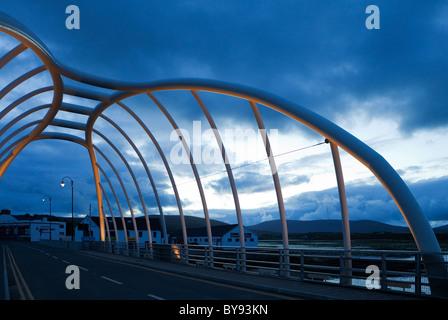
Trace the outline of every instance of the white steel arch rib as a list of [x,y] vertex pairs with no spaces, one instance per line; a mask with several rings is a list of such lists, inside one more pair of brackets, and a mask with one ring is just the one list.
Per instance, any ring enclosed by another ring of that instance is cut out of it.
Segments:
[[286,216],[282,192],[280,181],[278,176],[278,172],[274,158],[268,135],[260,113],[257,106],[255,102],[248,100],[254,114],[263,142],[265,146],[266,152],[271,170],[272,178],[273,176],[274,185],[277,197],[277,200],[282,228],[282,232],[284,253],[285,264],[286,268],[285,272],[288,277],[289,275],[289,241],[288,236]]
[[[100,184],[101,189],[104,197],[108,206],[109,212],[110,212],[113,223],[115,234],[117,244],[118,242],[118,231],[116,225],[115,219],[113,213],[113,211],[106,193],[102,184]],[[108,223],[106,215],[104,214],[105,219],[104,219],[107,230],[108,236],[108,242],[111,243],[111,238],[110,231],[108,227]]]
[[[10,140],[15,136],[29,127],[36,125],[41,122],[41,120],[38,120],[31,122],[24,125],[10,134],[6,137],[0,142],[0,148],[1,148]],[[2,157],[2,155],[0,155],[0,160]],[[1,137],[1,133],[0,135]]]
[[345,255],[344,264],[345,267],[342,276],[341,283],[345,285],[349,285],[352,283],[351,279],[352,272],[351,245],[351,241],[349,220],[346,195],[342,167],[339,154],[338,146],[329,140],[327,138],[326,140],[330,145],[336,177],[338,190],[342,222],[342,230],[344,246],[344,257]]
[[199,191],[206,223],[206,227],[208,242],[210,249],[213,245],[212,240],[212,234],[208,209],[203,188],[196,166],[189,147],[182,133],[174,120],[170,114],[166,109],[155,96],[151,93],[147,91],[147,94],[156,104],[168,120],[177,134],[185,150],[190,162],[190,164],[194,174]]
[[31,70],[19,77],[15,80],[11,82],[5,87],[0,91],[0,99],[1,99],[19,85],[25,81],[38,74],[48,69],[44,66],[39,66],[41,67],[35,67],[37,68]]
[[[53,133],[50,132],[46,133],[42,133],[34,139],[34,141],[39,140],[48,139],[52,139],[63,140],[73,142],[78,144],[88,149],[88,145],[85,140],[73,135],[60,133]],[[98,163],[95,163],[95,167],[99,169],[105,178],[112,191],[113,194],[120,212],[121,217],[124,231],[125,242],[128,243],[127,233],[127,229],[126,225],[120,204],[112,184],[109,179],[106,173]],[[124,194],[127,194],[126,189],[117,171],[108,158],[101,150],[94,146],[94,149],[104,158],[111,168],[116,175],[118,179],[123,190]],[[130,210],[132,210],[132,207],[128,201],[128,205],[130,206]],[[136,230],[136,226],[134,222],[134,230]],[[116,225],[114,225],[115,231],[117,230]],[[101,184],[100,183],[100,187],[103,188]]]
[[288,237],[286,217],[281,186],[280,181],[278,175],[278,171],[275,162],[268,136],[262,119],[257,106],[253,101],[249,101],[251,107],[257,122],[263,142],[264,143],[269,162],[277,196],[277,200],[282,226],[283,243],[284,249],[289,249],[289,242]]
[[53,90],[53,86],[46,86],[48,87],[43,87],[35,90],[21,97],[12,103],[7,107],[3,109],[0,113],[0,119],[1,119],[13,109],[22,103],[26,101],[36,95]]
[[222,140],[216,125],[211,115],[200,96],[195,90],[191,90],[191,92],[195,98],[202,110],[208,121],[210,126],[212,129],[215,136],[216,141],[220,150],[229,180],[233,196],[237,219],[239,232],[240,242],[240,246],[242,250],[242,268],[244,272],[246,268],[245,236],[242,217],[240,204],[237,190],[233,174],[225,148]]
[[0,60],[0,69],[1,69],[9,62],[21,53],[27,49],[27,47],[22,43],[20,43],[3,56]]
[[[131,146],[137,155],[144,168],[148,178],[150,181],[156,200],[161,220],[162,230],[166,245],[168,242],[168,240],[165,220],[163,210],[154,180],[148,167],[146,162],[143,157],[141,153],[135,144],[125,132],[113,121],[105,115],[101,114],[100,117],[108,122],[116,128],[127,141]],[[146,212],[146,209],[144,209],[148,226],[149,226],[149,223]],[[144,203],[141,204],[146,208]]]
[[[107,218],[106,214],[104,210],[104,208],[102,208],[102,214],[104,218],[105,219],[103,219],[106,231],[105,231],[109,240],[109,244],[110,243],[110,239],[111,237],[110,233],[109,224],[107,222]],[[107,196],[104,195],[104,193],[102,193],[105,199],[107,200]],[[101,182],[100,184],[100,187],[103,192],[102,186]]]
[[[93,145],[93,149],[99,153],[108,164],[109,166],[113,171],[119,182],[125,196],[130,212],[133,224],[135,234],[138,236],[138,232],[133,209],[132,205],[129,199],[128,193],[124,184],[121,177],[115,167],[108,158],[97,146]],[[138,237],[136,237],[137,242],[138,244]]]
[[[12,120],[0,130],[0,136],[15,124],[19,121],[23,119],[33,113],[41,110],[52,106],[47,104],[26,111]],[[85,129],[83,124],[76,123],[69,121],[53,119],[49,125],[62,126],[75,129],[81,130]],[[79,113],[87,115],[91,114],[91,110],[87,108],[83,108],[77,105],[62,103],[60,110],[72,110],[72,112]],[[0,147],[16,135],[28,127],[37,124],[41,121],[35,121],[25,125],[14,132],[0,142]],[[104,118],[113,124],[118,129],[133,146],[139,155],[140,154],[138,150],[126,134],[113,122],[109,119],[103,115],[100,115]],[[149,221],[146,212],[146,207],[142,198],[143,203],[142,204],[145,214],[147,225],[148,226],[149,240],[151,243],[151,237],[150,232]],[[129,166],[123,156],[119,152],[113,144],[103,136],[107,141],[114,149],[118,153],[129,169]],[[0,155],[1,159],[14,145],[9,146],[11,147],[5,150]],[[166,232],[166,225],[164,228],[165,239],[167,239]],[[141,195],[140,190],[137,183],[137,189],[139,190],[139,194]],[[146,164],[143,160],[143,163],[147,169]],[[10,106],[9,111],[13,109]],[[14,107],[17,107],[17,103]],[[98,132],[98,134],[102,134]]]
[[[114,188],[107,175],[100,165],[97,163],[96,165],[102,174],[105,178],[110,188],[115,200],[120,213],[121,221],[123,226],[124,238],[126,244],[128,243],[127,230],[127,229],[124,217],[120,203],[117,196]],[[117,232],[117,228],[115,219],[113,219],[114,228]],[[116,240],[118,243],[118,233],[115,234],[117,235]],[[104,194],[104,188],[102,184],[101,185]],[[112,215],[112,209],[111,211],[110,209],[111,213]]]
[[171,186],[172,186],[178,208],[181,221],[182,232],[183,236],[183,243],[187,245],[187,233],[184,215],[183,216],[183,211],[181,202],[178,190],[171,169],[164,153],[159,144],[157,140],[149,129],[141,119],[130,109],[121,101],[118,101],[116,104],[123,108],[126,111],[133,117],[145,132],[151,140],[156,148],[161,158],[170,180]]
[[[117,148],[107,137],[97,130],[93,129],[93,132],[98,135],[111,146],[121,159],[127,168],[136,187],[144,213],[148,231],[148,240],[151,245],[152,243],[152,238],[150,225],[145,202],[143,197],[141,191],[139,184],[132,169],[127,161],[122,154]],[[132,210],[131,211],[132,219],[134,223],[135,230],[137,231],[136,223],[134,214]],[[139,243],[138,236],[138,232],[136,232],[136,240],[137,244]]]
[[29,133],[25,139],[21,139],[14,147],[11,151],[10,156],[0,164],[0,179],[10,164],[26,145],[31,142],[34,138],[42,132],[55,116],[62,101],[62,89],[63,87],[61,75],[57,70],[54,60],[48,50],[27,28],[8,16],[0,12],[0,31],[18,40],[23,46],[20,45],[11,51],[2,62],[2,67],[23,51],[25,50],[24,46],[29,49],[43,62],[43,66],[30,71],[17,79],[4,88],[0,94],[3,96],[11,90],[17,85],[28,78],[44,70],[48,70],[53,82],[53,97],[51,107],[40,123]]

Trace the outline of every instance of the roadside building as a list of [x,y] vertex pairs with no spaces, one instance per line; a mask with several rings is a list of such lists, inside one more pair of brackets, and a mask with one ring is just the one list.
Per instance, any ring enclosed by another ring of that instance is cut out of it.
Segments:
[[32,216],[28,214],[24,215],[13,215],[4,213],[0,215],[0,238],[3,239],[20,240],[25,241],[38,242],[41,240],[66,240],[66,223],[62,221],[49,220],[48,217],[36,215]]
[[[148,230],[145,217],[137,217],[135,218],[138,234],[136,235],[132,218],[128,217],[124,217],[124,227],[121,217],[119,218],[115,217],[115,225],[112,217],[106,217],[107,226],[105,226],[105,232],[106,240],[116,241],[118,236],[118,242],[125,242],[125,230],[128,241],[136,241],[138,236],[139,243],[149,243],[149,239]],[[99,217],[91,217],[88,215],[81,220],[75,228],[75,241],[100,241],[100,226]],[[157,218],[149,218],[149,222],[151,231],[152,243],[155,244],[161,244],[164,240],[160,226],[159,219]]]
[[[231,247],[241,246],[240,240],[239,227],[237,224],[232,224],[228,225],[211,226],[212,242],[213,246],[233,246]],[[204,226],[200,228],[187,229],[187,238],[188,244],[208,245],[208,241],[207,230]],[[255,233],[244,227],[244,235],[245,247],[258,247],[258,237]],[[181,234],[176,234],[176,239],[182,239]]]

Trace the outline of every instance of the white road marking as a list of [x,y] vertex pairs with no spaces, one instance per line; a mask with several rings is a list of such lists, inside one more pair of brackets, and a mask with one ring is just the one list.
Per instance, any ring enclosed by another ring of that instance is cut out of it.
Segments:
[[117,284],[120,284],[121,286],[122,283],[118,281],[114,280],[104,276],[101,276],[101,278],[102,278],[109,281],[113,282]]
[[149,294],[147,294],[148,296],[153,298],[157,300],[166,300],[162,298],[155,295]]
[[88,269],[81,267],[78,268],[85,271],[88,271]]

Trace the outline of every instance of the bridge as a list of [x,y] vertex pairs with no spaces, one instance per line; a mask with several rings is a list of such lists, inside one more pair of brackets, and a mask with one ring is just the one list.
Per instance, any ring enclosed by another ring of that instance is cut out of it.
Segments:
[[[156,249],[160,253],[154,257],[144,257],[145,250],[135,251],[135,247],[126,253],[123,246],[110,252],[107,247],[107,243],[90,243],[88,247],[68,250],[56,242],[50,243],[35,243],[4,241],[2,247],[1,262],[7,275],[1,280],[2,289],[0,298],[14,300],[205,300],[362,300],[417,300],[426,299],[429,295],[402,294],[403,284],[391,283],[396,288],[387,290],[369,290],[364,287],[345,287],[332,284],[322,284],[323,278],[318,276],[325,274],[330,275],[328,267],[325,273],[320,273],[307,262],[306,279],[300,279],[304,274],[298,273],[289,278],[275,275],[272,261],[268,267],[258,260],[258,266],[248,265],[249,272],[241,272],[229,267],[238,265],[232,259],[226,258],[218,250],[214,266],[197,266],[196,261],[204,262],[199,248],[190,248],[190,263],[178,263],[170,259],[179,259],[179,250],[171,251]],[[73,265],[77,268],[78,280],[74,281]],[[265,250],[253,254],[269,254]],[[310,256],[311,252],[306,252],[307,260]],[[315,252],[311,255],[318,258]],[[327,258],[332,258],[326,252]],[[370,256],[370,262],[375,260]]]
[[[277,199],[279,217],[282,225],[282,249],[277,252],[263,252],[262,257],[275,255],[279,265],[269,269],[268,273],[276,272],[279,277],[290,278],[296,274],[303,281],[305,277],[322,282],[331,275],[322,276],[322,272],[306,271],[304,263],[300,262],[309,253],[290,250],[284,201],[279,175],[269,136],[259,109],[263,107],[285,115],[320,134],[331,150],[339,195],[344,249],[338,253],[338,284],[345,286],[353,284],[358,255],[351,247],[348,212],[343,173],[339,153],[341,148],[368,168],[388,192],[405,219],[419,251],[412,253],[415,279],[419,279],[423,269],[432,296],[446,296],[448,273],[445,259],[435,235],[420,206],[406,184],[388,162],[378,153],[351,134],[325,118],[304,107],[264,91],[240,85],[203,79],[176,79],[155,81],[146,83],[119,82],[101,78],[69,68],[55,59],[48,48],[31,31],[14,19],[2,14],[0,18],[0,31],[18,44],[0,58],[0,69],[21,56],[22,52],[30,53],[34,61],[39,61],[38,66],[25,72],[5,86],[0,92],[1,100],[21,84],[37,75],[46,74],[52,85],[40,86],[41,82],[0,111],[0,119],[8,116],[12,118],[1,130],[0,179],[14,160],[28,145],[40,140],[62,140],[77,144],[85,148],[90,160],[94,179],[101,230],[100,243],[92,249],[105,253],[124,252],[127,257],[133,255],[154,258],[162,249],[153,243],[146,202],[133,165],[124,156],[124,152],[132,152],[138,159],[138,166],[145,174],[155,197],[165,241],[164,246],[169,249],[169,257],[173,256],[172,249],[181,252],[181,264],[187,264],[192,261],[191,252],[201,250],[202,267],[213,268],[225,265],[244,273],[253,271],[254,252],[245,247],[245,241],[240,241],[231,263],[223,263],[219,248],[213,248],[209,209],[209,201],[206,197],[203,183],[186,137],[169,110],[156,95],[182,91],[190,96],[206,118],[217,144],[231,190],[240,239],[244,239],[243,214],[232,168],[221,134],[207,106],[205,96],[229,96],[252,112],[260,133],[268,162]],[[130,98],[146,99],[149,108],[157,107],[169,122],[187,158],[200,196],[201,206],[206,223],[208,246],[199,249],[186,245],[188,232],[184,217],[184,209],[176,182],[168,158],[147,123],[137,115],[129,104]],[[142,154],[141,149],[130,137],[127,131],[104,113],[113,106],[134,120],[129,128],[138,127],[144,131],[146,143],[151,144],[156,148],[170,182],[182,227],[183,246],[175,247],[168,244],[164,210],[149,163]],[[119,216],[124,219],[127,210],[133,220],[132,230],[138,234],[135,218],[137,212],[142,212],[146,220],[148,239],[140,243],[138,237],[132,241],[126,237],[123,243],[112,241],[111,232],[108,227],[105,203],[111,218],[115,214],[109,198],[112,194]],[[138,197],[138,204],[131,200],[129,187],[116,169],[117,163],[102,149],[105,144],[115,152],[114,158],[126,167]],[[108,122],[129,145],[126,150],[120,150],[101,129],[101,122]],[[22,107],[35,96],[48,99],[45,104]],[[84,117],[84,123],[63,119],[62,114]],[[8,246],[3,249],[11,264],[15,265],[13,255]],[[120,192],[125,196],[127,208],[122,207],[116,195]],[[415,293],[421,294],[421,281],[415,280]],[[111,173],[118,182],[118,190],[111,182]],[[379,265],[387,265],[386,258],[380,256]],[[70,97],[86,103],[69,103]],[[387,277],[386,269],[382,268],[380,276]],[[384,277],[383,287],[387,289],[387,282]],[[36,114],[44,114],[36,120]],[[334,259],[329,256],[323,260]]]

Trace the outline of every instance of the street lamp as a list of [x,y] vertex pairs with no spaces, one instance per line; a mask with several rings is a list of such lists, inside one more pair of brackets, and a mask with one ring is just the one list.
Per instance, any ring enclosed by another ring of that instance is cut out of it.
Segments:
[[72,204],[72,241],[74,241],[74,225],[73,208],[73,180],[68,176],[66,176],[62,178],[61,186],[64,187],[65,185],[64,179],[68,178],[71,182],[71,186]]
[[51,217],[51,197],[48,195],[44,195],[42,199],[43,203],[45,201],[45,197],[48,197],[49,201],[50,214],[50,218],[49,220],[50,224],[49,233],[50,231],[49,239],[52,240],[52,234]]

